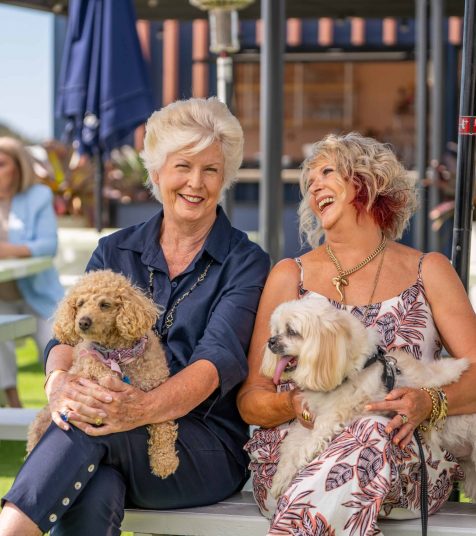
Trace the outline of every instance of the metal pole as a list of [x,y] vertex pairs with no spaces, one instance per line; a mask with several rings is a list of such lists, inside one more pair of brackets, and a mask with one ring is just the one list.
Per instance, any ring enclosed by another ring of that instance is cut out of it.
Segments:
[[[442,160],[444,141],[444,116],[443,112],[444,100],[444,60],[443,56],[444,48],[443,21],[443,4],[444,0],[431,0],[431,47],[433,74],[432,96],[431,107],[431,158],[433,183],[429,189],[429,209],[431,210],[439,204],[441,200],[439,184],[437,184],[438,178],[438,165]],[[439,233],[431,230],[429,225],[429,238],[428,236],[429,248],[433,251],[440,251],[441,247],[441,239]]]
[[285,41],[285,0],[261,0],[261,11],[264,32],[261,50],[261,67],[260,80],[261,84],[260,105],[260,143],[261,165],[259,224],[260,240],[263,247],[270,255],[272,261],[276,262],[282,258],[283,248],[283,231],[282,227],[283,199],[283,186],[281,178],[281,166],[283,135],[283,72]]
[[428,142],[427,123],[428,101],[427,67],[428,63],[428,0],[416,0],[415,16],[416,20],[416,40],[415,44],[416,68],[416,163],[419,185],[418,189],[419,193],[420,207],[414,218],[413,235],[414,246],[421,251],[427,251],[428,247],[427,238],[428,216],[428,189],[422,182],[426,176],[427,170],[427,152]]
[[103,228],[103,195],[104,173],[103,151],[98,147],[94,155],[95,164],[94,169],[95,169],[94,176],[94,223],[97,231],[101,232]]
[[462,61],[462,74],[460,96],[460,111],[458,145],[456,186],[455,209],[453,235],[452,258],[453,265],[464,285],[468,290],[470,253],[475,169],[476,128],[476,2],[472,0],[466,0],[465,4]]
[[[217,96],[219,100],[226,104],[229,109],[232,110],[233,78],[233,60],[231,56],[225,52],[223,52],[218,55],[216,60],[217,70]],[[229,219],[232,220],[233,202],[233,189],[225,192],[222,202],[222,205]]]

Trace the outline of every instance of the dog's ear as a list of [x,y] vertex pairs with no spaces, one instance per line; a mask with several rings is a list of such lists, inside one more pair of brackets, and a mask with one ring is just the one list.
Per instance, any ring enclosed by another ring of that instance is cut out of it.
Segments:
[[299,358],[299,366],[295,373],[296,383],[301,387],[317,391],[326,392],[334,389],[341,384],[345,376],[347,368],[347,355],[350,333],[347,323],[337,318],[323,320],[318,323],[310,323],[313,328],[306,333]]
[[266,343],[266,346],[264,350],[264,354],[260,370],[261,374],[269,378],[273,378],[277,363],[277,356],[271,352]]
[[138,339],[153,327],[158,317],[162,312],[158,306],[139,289],[132,286],[129,286],[122,291],[120,296],[121,304],[116,320],[116,325],[119,332],[124,339],[134,340]]
[[79,343],[80,339],[75,330],[76,307],[77,293],[71,290],[67,296],[60,302],[54,316],[53,331],[55,337],[62,343],[73,346]]

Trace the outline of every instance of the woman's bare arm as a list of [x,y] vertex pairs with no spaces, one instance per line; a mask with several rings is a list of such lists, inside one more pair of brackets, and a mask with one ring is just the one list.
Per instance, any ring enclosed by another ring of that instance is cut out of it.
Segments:
[[240,389],[237,400],[238,408],[242,417],[247,423],[271,428],[297,417],[293,399],[295,397],[289,392],[277,393],[272,380],[259,374],[265,346],[270,335],[269,322],[272,313],[279,304],[298,298],[299,271],[295,262],[289,258],[277,264],[270,273],[261,297],[248,356],[249,370],[248,377]]

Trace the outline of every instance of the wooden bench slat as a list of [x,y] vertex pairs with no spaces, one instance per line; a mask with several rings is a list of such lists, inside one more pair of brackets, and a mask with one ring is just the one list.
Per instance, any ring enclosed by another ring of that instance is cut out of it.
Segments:
[[12,340],[30,335],[36,331],[36,320],[33,316],[27,315],[0,315],[0,341],[7,341]]
[[162,534],[171,534],[183,536],[262,536],[266,533],[269,526],[268,520],[261,516],[252,496],[252,492],[242,492],[214,505],[185,509],[158,511],[133,509],[127,510],[122,526],[122,530],[143,534],[157,535]]
[[[255,503],[251,492],[241,492],[215,505],[188,509],[158,511],[133,509],[127,510],[124,518],[123,529],[134,533],[138,536],[143,535],[151,536],[173,534],[179,536],[264,536],[267,532],[268,526],[268,520],[261,516]],[[476,505],[457,503],[447,503],[438,513],[429,517],[429,525],[428,536],[450,536],[462,534],[476,536]],[[418,518],[407,520],[379,520],[379,526],[386,536],[421,536],[421,522]]]
[[39,410],[37,409],[15,408],[0,408],[0,440],[26,440],[28,428],[31,422],[32,422]]

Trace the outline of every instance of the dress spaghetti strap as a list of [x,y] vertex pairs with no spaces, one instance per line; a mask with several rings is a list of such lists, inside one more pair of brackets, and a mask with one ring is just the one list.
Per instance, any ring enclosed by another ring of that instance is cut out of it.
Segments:
[[423,260],[426,255],[426,253],[424,253],[420,256],[418,266],[418,275],[417,277],[418,281],[422,283],[423,282],[422,277],[422,266]]
[[303,285],[304,272],[302,262],[300,258],[301,257],[295,257],[294,260],[298,266],[300,271],[300,279],[298,285],[298,291],[299,297],[302,297],[306,292]]

